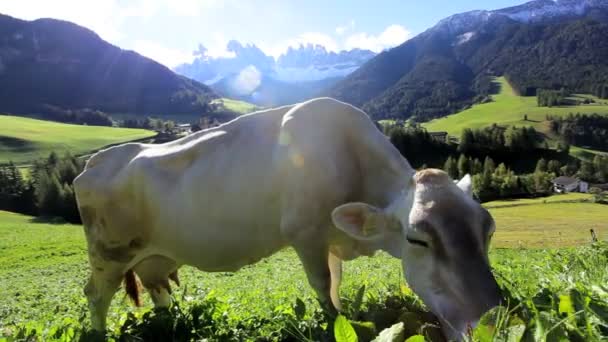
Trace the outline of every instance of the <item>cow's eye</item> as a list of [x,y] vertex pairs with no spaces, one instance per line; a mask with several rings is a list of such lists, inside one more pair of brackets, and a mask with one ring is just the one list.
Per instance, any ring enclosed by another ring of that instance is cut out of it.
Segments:
[[424,247],[429,247],[429,244],[425,241],[412,238],[408,237],[407,236],[407,241],[412,244]]

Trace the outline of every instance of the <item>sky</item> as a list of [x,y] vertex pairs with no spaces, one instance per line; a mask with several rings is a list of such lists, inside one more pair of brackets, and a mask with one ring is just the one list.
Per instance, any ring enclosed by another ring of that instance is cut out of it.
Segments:
[[200,44],[206,48],[206,55],[213,57],[232,55],[226,48],[227,41],[234,39],[246,44],[255,44],[267,54],[277,57],[291,46],[296,47],[302,44],[320,44],[333,51],[356,48],[368,49],[378,52],[398,45],[433,26],[441,19],[450,15],[476,9],[496,9],[521,4],[524,0],[338,0],[0,0],[0,13],[28,20],[46,17],[67,20],[92,29],[105,40],[124,49],[131,49],[171,67],[192,61]]

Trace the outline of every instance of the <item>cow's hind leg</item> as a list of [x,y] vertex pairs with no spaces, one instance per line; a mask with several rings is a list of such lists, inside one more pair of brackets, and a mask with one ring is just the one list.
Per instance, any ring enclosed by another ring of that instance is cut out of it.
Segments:
[[149,293],[156,308],[157,307],[169,307],[172,301],[170,296],[171,292],[169,281],[170,278],[177,283],[177,270],[178,266],[173,260],[163,256],[158,255],[154,255],[144,259],[132,268],[141,280],[144,286]]

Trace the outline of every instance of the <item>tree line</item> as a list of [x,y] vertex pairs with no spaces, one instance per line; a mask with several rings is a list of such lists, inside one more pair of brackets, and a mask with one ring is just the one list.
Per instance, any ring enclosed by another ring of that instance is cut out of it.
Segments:
[[540,107],[551,107],[560,105],[565,104],[567,95],[568,97],[569,95],[565,88],[561,88],[561,90],[538,89],[536,93],[537,99],[537,105]]
[[[463,132],[460,145],[434,140],[426,130],[416,124],[403,126],[393,125],[384,128],[391,141],[415,168],[435,167],[442,168],[454,179],[460,178],[467,174],[472,174],[474,192],[481,201],[503,198],[544,196],[552,192],[552,180],[559,176],[567,176],[576,177],[589,182],[603,183],[608,182],[608,156],[597,156],[591,161],[580,161],[569,156],[567,146],[560,151],[551,150],[533,128],[518,127],[501,128],[495,125],[482,129],[467,129]],[[525,159],[532,167],[519,168],[517,172],[513,167],[519,167],[520,162]]]
[[546,116],[549,123],[550,130],[554,133],[559,135],[569,144],[597,149],[601,150],[608,151],[608,117],[595,114],[588,115],[574,114],[570,113],[567,117],[562,117]]
[[465,128],[461,134],[459,147],[459,151],[463,153],[470,153],[474,151],[491,151],[514,152],[524,152],[537,149],[540,147],[547,149],[547,145],[540,146],[544,142],[542,138],[533,127],[519,127],[512,126],[504,127],[493,124],[492,126],[480,129],[475,129]]
[[80,218],[78,212],[72,183],[74,179],[84,168],[84,160],[75,157],[68,153],[61,157],[53,151],[47,158],[36,161],[32,166],[28,177],[23,177],[18,168],[12,163],[0,166],[0,210],[6,210],[31,215],[53,217],[60,217],[69,222],[80,223]]

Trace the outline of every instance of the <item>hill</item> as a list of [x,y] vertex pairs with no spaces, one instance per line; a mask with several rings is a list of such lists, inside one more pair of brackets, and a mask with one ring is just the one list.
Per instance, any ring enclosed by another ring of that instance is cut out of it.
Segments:
[[399,46],[380,54],[328,90],[326,94],[361,107],[377,119],[416,117],[419,122],[457,112],[473,103],[479,102],[492,91],[490,79],[492,75],[506,75],[519,94],[534,95],[537,88],[556,89],[563,87],[575,93],[592,93],[608,97],[608,62],[605,57],[608,53],[608,42],[603,37],[608,36],[608,5],[606,1],[585,0],[581,1],[562,0],[556,1],[536,0],[523,5],[494,11],[474,11],[455,15],[442,20],[437,25]]
[[68,151],[73,154],[80,154],[95,150],[108,145],[154,136],[155,132],[145,130],[96,126],[89,126],[65,124],[28,118],[4,115],[0,115],[0,154],[0,163],[11,161],[18,163],[25,163],[41,157],[47,157],[51,151],[61,152]]
[[[518,96],[506,78],[500,77],[492,80],[498,93],[491,96],[491,102],[473,105],[472,107],[461,112],[422,124],[428,131],[447,131],[450,135],[459,138],[463,128],[479,128],[489,126],[495,123],[500,125],[531,126],[538,131],[547,133],[548,129],[545,122],[547,115],[558,116],[564,116],[570,113],[590,114],[594,113],[608,115],[608,100],[603,100],[590,95],[575,95],[573,99],[583,100],[587,98],[594,99],[594,104],[568,105],[552,107],[538,107],[536,96]],[[527,114],[527,120],[523,119]]]
[[222,99],[217,99],[212,102],[213,103],[221,104],[226,110],[239,114],[246,114],[260,109],[260,107],[248,102],[226,98],[220,98]]
[[87,108],[112,113],[160,114],[195,113],[199,115],[211,111],[210,100],[217,97],[207,86],[174,73],[159,63],[131,51],[123,50],[106,42],[92,31],[69,22],[51,19],[40,19],[32,21],[21,20],[0,14],[0,83],[2,87],[0,94],[0,111],[18,114],[39,113],[51,110]]

